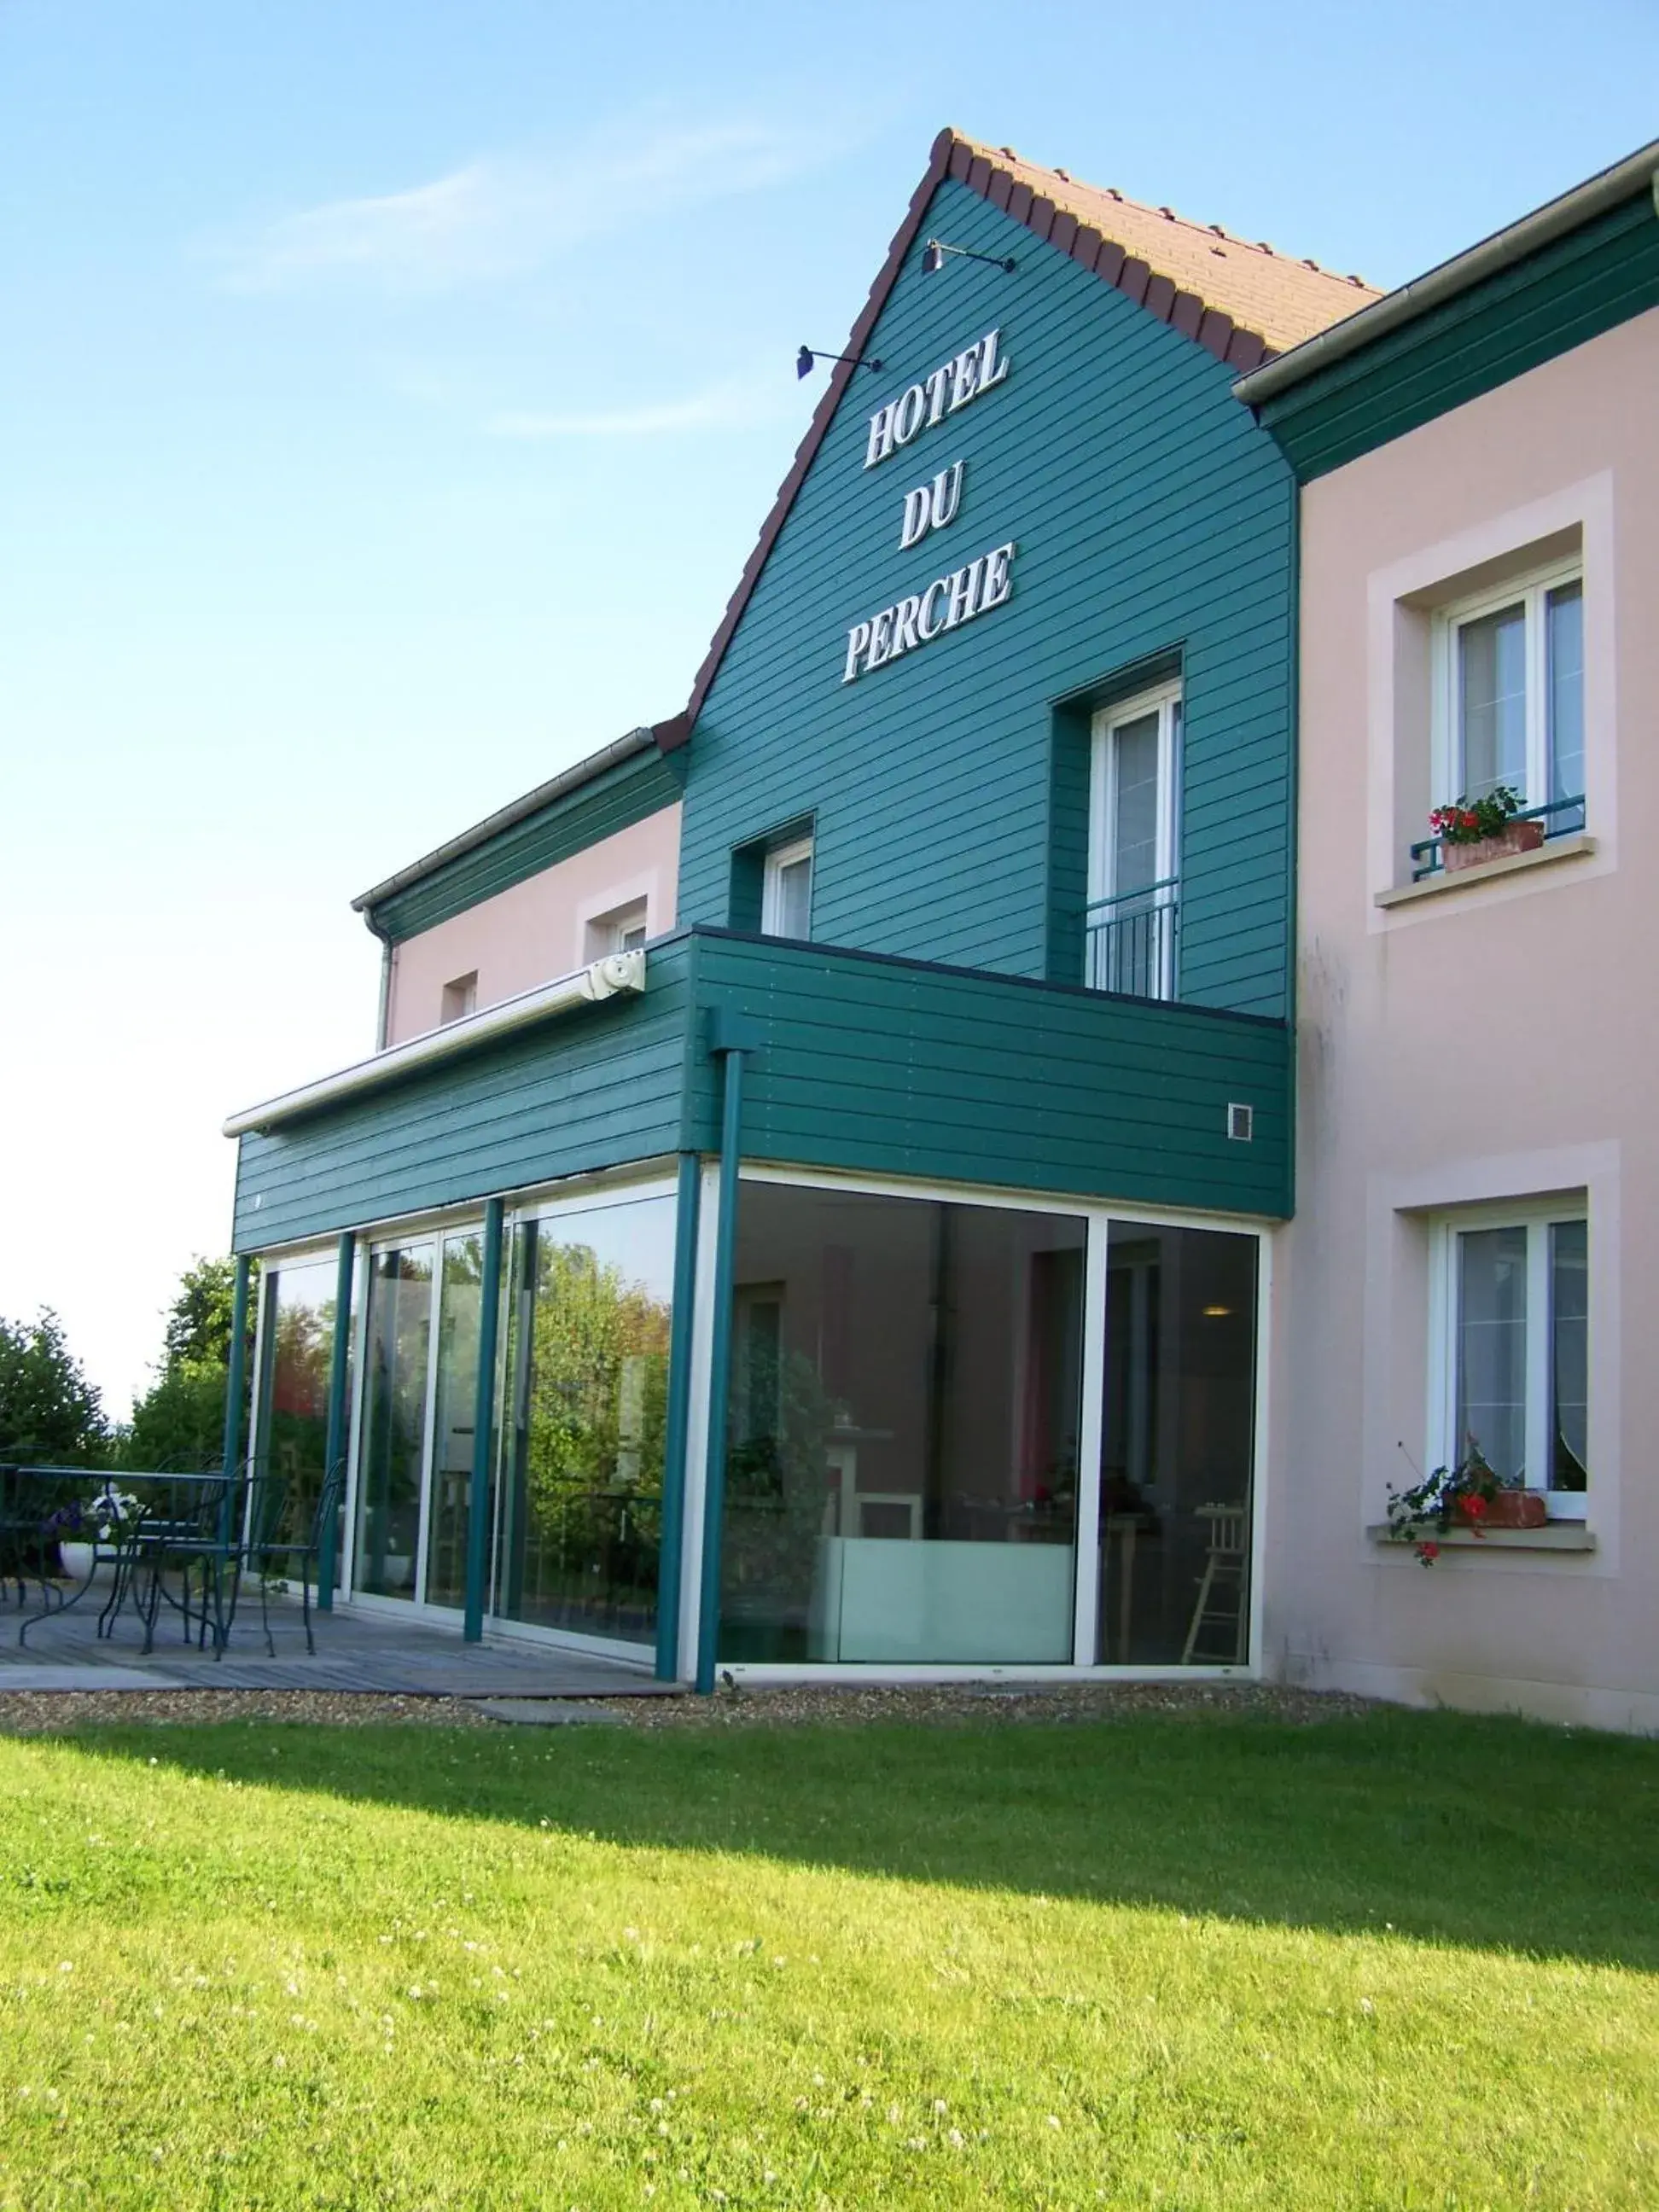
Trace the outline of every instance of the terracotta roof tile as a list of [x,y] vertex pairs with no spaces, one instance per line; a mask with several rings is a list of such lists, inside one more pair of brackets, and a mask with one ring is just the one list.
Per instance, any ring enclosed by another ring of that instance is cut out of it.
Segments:
[[[1099,273],[1136,261],[1149,272],[1138,291],[1146,305],[1214,349],[1202,330],[1203,311],[1230,319],[1237,334],[1256,334],[1273,352],[1297,345],[1382,296],[1359,279],[1278,253],[1268,244],[1245,242],[1218,226],[1191,222],[1169,209],[1142,205],[1115,189],[1081,183],[1066,171],[1022,160],[1010,149],[982,145],[957,135],[950,171],[1078,258],[1077,240],[1096,240]],[[981,161],[989,165],[989,180],[981,186],[974,171]],[[1183,301],[1188,297],[1198,302],[1198,320]]]

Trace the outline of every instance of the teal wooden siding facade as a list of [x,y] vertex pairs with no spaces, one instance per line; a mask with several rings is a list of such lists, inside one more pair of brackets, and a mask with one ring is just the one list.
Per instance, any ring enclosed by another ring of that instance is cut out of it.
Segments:
[[[1281,1023],[1111,997],[1085,990],[838,950],[708,933],[696,941],[696,992],[698,1006],[726,1006],[757,1019],[765,1042],[744,1076],[744,1154],[778,1163],[1271,1216],[1291,1211],[1289,1036]],[[718,1145],[720,1077],[706,1052],[692,1051],[685,1143],[708,1151]],[[1227,1137],[1227,1106],[1234,1101],[1254,1106],[1255,1133],[1248,1144]]]
[[377,904],[370,912],[374,925],[394,943],[401,942],[525,880],[678,800],[686,763],[650,749],[620,763],[579,788],[561,797]]
[[[651,949],[645,994],[564,1017],[369,1096],[242,1140],[237,1192],[235,1249],[251,1251],[677,1152],[718,1148],[720,1080],[703,1036],[708,1008],[729,1006],[758,1018],[765,1042],[749,1068],[742,1144],[748,1158],[1274,1217],[1291,1210],[1290,1041],[1283,1023],[1109,997],[1082,989],[829,948],[691,930]],[[1229,1139],[1225,1109],[1235,1101],[1255,1108],[1253,1141]]]
[[1263,404],[1261,416],[1304,481],[1322,476],[1659,305],[1659,216],[1650,189],[1639,194],[1305,380]]
[[[885,368],[853,377],[726,651],[690,741],[679,896],[683,921],[730,922],[733,849],[805,815],[816,822],[813,935],[830,943],[1030,977],[1081,975],[1078,809],[1086,806],[1087,701],[1135,664],[1172,658],[1185,681],[1182,996],[1194,1004],[1282,1018],[1289,1013],[1292,778],[1292,477],[1279,453],[1230,393],[1235,373],[960,184],[941,184],[866,348]],[[1018,543],[1011,603],[850,684],[841,681],[849,626],[1008,538]],[[1007,380],[872,470],[864,469],[869,414],[994,326],[1011,366]],[[902,495],[959,458],[967,466],[958,518],[905,553],[898,547]],[[921,272],[922,241],[929,235],[1018,262],[1014,274],[956,258],[937,276]]]

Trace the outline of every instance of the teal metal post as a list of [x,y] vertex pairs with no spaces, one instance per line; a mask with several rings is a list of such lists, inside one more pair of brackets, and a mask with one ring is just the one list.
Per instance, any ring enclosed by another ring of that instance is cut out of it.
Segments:
[[[323,1474],[325,1486],[344,1460],[348,1448],[349,1424],[348,1391],[356,1247],[355,1235],[347,1232],[338,1239],[334,1328],[330,1374],[325,1449]],[[317,1602],[319,1611],[332,1611],[337,1575],[337,1516],[330,1515],[319,1533],[318,1583]]]
[[495,1403],[503,1217],[502,1199],[494,1196],[485,1205],[480,1291],[480,1312],[473,1448],[468,1509],[463,1631],[465,1642],[481,1642],[488,1559],[489,1474]]
[[670,1364],[666,1411],[659,1575],[655,1673],[659,1680],[678,1680],[684,1532],[685,1464],[688,1431],[701,1172],[701,1156],[692,1152],[679,1155]]
[[724,1062],[721,1164],[716,1236],[712,1342],[696,1688],[700,1694],[711,1694],[714,1685],[721,1583],[723,1522],[729,1409],[731,1328],[741,1140],[743,1069],[746,1053],[758,1048],[763,1038],[758,1023],[717,1008],[708,1016],[708,1049]]
[[227,1383],[227,1395],[222,1449],[223,1473],[228,1479],[235,1473],[240,1460],[246,1378],[246,1340],[251,1269],[250,1257],[244,1254],[236,1256]]

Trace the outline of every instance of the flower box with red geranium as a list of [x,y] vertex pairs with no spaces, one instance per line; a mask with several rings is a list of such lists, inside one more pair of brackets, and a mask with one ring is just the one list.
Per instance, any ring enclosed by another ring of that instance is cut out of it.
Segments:
[[1429,1566],[1440,1554],[1441,1546],[1435,1539],[1455,1528],[1465,1528],[1479,1538],[1493,1529],[1514,1530],[1542,1528],[1547,1521],[1547,1504],[1544,1494],[1502,1480],[1474,1443],[1467,1457],[1455,1468],[1440,1468],[1406,1492],[1389,1491],[1389,1522],[1394,1540],[1411,1543],[1420,1563]]
[[1538,819],[1519,819],[1520,797],[1510,787],[1502,786],[1477,800],[1462,798],[1434,811],[1430,817],[1430,830],[1440,840],[1443,864],[1447,872],[1455,872],[1540,848],[1545,841],[1545,824]]

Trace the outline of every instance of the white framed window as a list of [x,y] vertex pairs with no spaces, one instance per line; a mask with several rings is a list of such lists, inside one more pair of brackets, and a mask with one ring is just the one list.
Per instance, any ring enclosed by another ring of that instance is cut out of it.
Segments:
[[1085,978],[1093,988],[1164,1000],[1176,996],[1179,884],[1179,791],[1182,715],[1182,686],[1176,680],[1098,711],[1091,726],[1091,822]]
[[764,934],[805,940],[811,937],[811,927],[814,841],[809,835],[769,850],[764,859],[762,906],[762,930]]
[[1429,1465],[1456,1465],[1476,1446],[1499,1477],[1546,1492],[1553,1518],[1583,1520],[1587,1514],[1589,1387],[1588,1214],[1583,1200],[1547,1205],[1469,1209],[1433,1223]]
[[446,1026],[471,1016],[477,1009],[477,974],[476,970],[445,983],[441,990],[440,1026]]
[[1433,779],[1437,805],[1463,797],[1481,798],[1506,785],[1518,794],[1522,811],[1552,808],[1544,819],[1551,834],[1584,827],[1583,594],[1582,562],[1575,557],[1437,611],[1434,625]]

